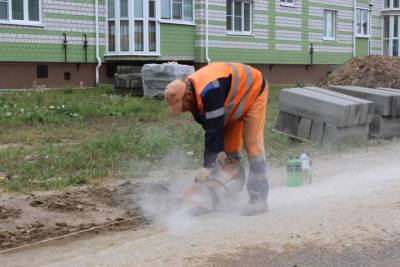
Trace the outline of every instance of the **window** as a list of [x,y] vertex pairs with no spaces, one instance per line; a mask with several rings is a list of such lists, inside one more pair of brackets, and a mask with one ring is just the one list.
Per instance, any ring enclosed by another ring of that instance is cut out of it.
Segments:
[[163,19],[177,21],[189,22],[193,22],[193,0],[161,0],[161,18]]
[[384,16],[383,18],[384,22],[384,34],[383,38],[384,50],[384,55],[389,56],[399,56],[400,54],[400,15],[392,15],[388,16]]
[[384,0],[384,8],[388,9],[391,8],[398,8],[396,9],[400,8],[400,0]]
[[160,31],[159,26],[158,0],[107,0],[107,52],[114,55],[155,55],[160,51],[159,38]]
[[357,9],[357,35],[363,37],[365,37],[369,36],[370,30],[369,31],[370,21],[370,11],[365,9]]
[[129,51],[129,26],[128,7],[128,0],[121,0],[120,3],[120,50],[123,51]]
[[115,4],[114,0],[108,0],[108,50],[111,51],[115,51]]
[[226,18],[227,24],[226,22],[228,32],[250,34],[252,26],[252,2],[248,1],[239,1],[227,0],[227,9]]
[[281,5],[288,6],[294,6],[294,0],[280,0]]
[[8,0],[0,0],[0,20],[8,20]]
[[4,22],[16,24],[25,24],[30,25],[39,24],[41,19],[40,0],[0,0],[0,22]]
[[336,11],[328,10],[324,10],[324,39],[327,40],[334,40],[336,37],[336,16],[337,12]]
[[41,79],[48,78],[48,65],[37,65],[37,75],[36,75],[38,79]]

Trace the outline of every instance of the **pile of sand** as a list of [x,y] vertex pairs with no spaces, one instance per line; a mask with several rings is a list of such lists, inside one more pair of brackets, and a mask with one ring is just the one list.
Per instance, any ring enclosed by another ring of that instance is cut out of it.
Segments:
[[329,85],[349,85],[367,87],[376,88],[381,87],[396,88],[400,89],[400,57],[369,56],[365,57],[359,58],[353,58],[334,71],[321,82],[318,86],[325,87]]

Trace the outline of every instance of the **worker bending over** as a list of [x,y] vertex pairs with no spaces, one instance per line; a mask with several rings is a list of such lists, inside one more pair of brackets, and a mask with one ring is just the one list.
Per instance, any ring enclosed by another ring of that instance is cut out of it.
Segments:
[[250,167],[247,188],[250,198],[248,203],[242,211],[242,215],[257,215],[267,210],[268,181],[266,174],[266,165],[264,145],[264,131],[268,94],[268,86],[260,71],[244,64],[234,63],[212,63],[200,69],[185,80],[175,80],[168,85],[165,94],[166,103],[170,106],[171,114],[175,116],[182,112],[190,111],[196,121],[202,125],[205,131],[204,167],[210,170],[214,167],[218,154],[224,151],[229,160],[236,161],[239,166],[241,148],[243,144],[248,156]]

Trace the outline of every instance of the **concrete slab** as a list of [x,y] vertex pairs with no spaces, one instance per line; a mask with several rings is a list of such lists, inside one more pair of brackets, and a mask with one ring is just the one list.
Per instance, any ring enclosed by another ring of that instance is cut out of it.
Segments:
[[379,115],[375,115],[370,125],[370,134],[371,136],[384,138],[391,137],[399,137],[400,135],[400,117],[384,117]]
[[341,93],[350,95],[356,97],[372,101],[375,105],[375,113],[380,115],[387,116],[391,115],[392,104],[393,98],[393,93],[388,92],[383,90],[379,90],[370,88],[350,86],[337,86],[333,85],[329,87],[329,91],[330,90]]
[[315,119],[312,123],[310,138],[311,141],[317,143],[321,143],[323,138],[324,128],[324,123],[320,122],[316,120]]
[[340,98],[344,100],[347,100],[355,106],[352,108],[350,116],[348,117],[349,119],[354,118],[354,121],[349,122],[346,124],[351,125],[369,123],[372,121],[374,110],[374,103],[371,101],[355,97],[337,92],[313,86],[308,86],[303,88],[309,90],[316,92],[322,93]]
[[392,104],[392,109],[391,116],[399,116],[400,114],[400,91],[399,89],[387,88],[378,88],[378,90],[383,90],[392,94],[394,98]]
[[368,139],[369,131],[369,124],[365,124],[346,127],[338,127],[330,124],[326,124],[325,126],[323,139],[322,144],[341,143],[360,143],[364,142]]
[[312,124],[312,120],[304,117],[300,119],[300,122],[298,127],[297,136],[303,139],[310,139],[311,129]]
[[281,132],[286,133],[293,136],[297,136],[299,121],[300,123],[300,118],[299,116],[280,111],[277,119],[275,129]]
[[279,100],[279,109],[285,112],[316,120],[325,122],[342,127],[346,126],[350,126],[348,117],[350,113],[351,106],[348,101],[336,97],[321,93],[315,92],[301,88],[282,89]]

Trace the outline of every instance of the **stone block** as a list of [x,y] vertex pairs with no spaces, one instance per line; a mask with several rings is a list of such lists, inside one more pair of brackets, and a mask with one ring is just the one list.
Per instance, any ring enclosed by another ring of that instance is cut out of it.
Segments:
[[310,138],[310,139],[312,142],[321,143],[323,138],[324,128],[324,123],[316,120],[315,119],[312,123]]
[[399,137],[400,135],[400,117],[384,117],[379,115],[375,115],[370,125],[370,135],[376,137],[386,138],[387,137]]
[[195,71],[193,66],[177,64],[165,63],[163,64],[145,64],[142,69],[142,74],[144,94],[145,97],[151,97],[163,95],[166,87],[169,83],[176,79],[185,79],[191,74]]
[[374,103],[371,101],[355,97],[337,92],[313,86],[309,86],[304,88],[306,89],[329,95],[343,99],[349,101],[352,106],[348,119],[351,120],[346,124],[351,125],[362,124],[371,122],[374,114]]
[[310,139],[311,129],[312,124],[312,120],[304,117],[300,119],[300,123],[299,123],[297,132],[297,136],[302,139]]
[[322,143],[326,144],[337,143],[357,143],[364,142],[368,139],[369,131],[369,124],[365,124],[345,127],[338,127],[334,125],[326,123]]
[[391,116],[400,116],[400,91],[399,89],[387,88],[378,88],[378,90],[383,90],[392,94],[393,95],[392,108],[391,112]]
[[348,100],[346,100],[333,96],[317,92],[310,91],[302,88],[293,88],[291,89],[285,89],[281,91],[279,102],[279,109],[282,111],[315,120],[326,122],[340,127],[349,126],[355,123],[349,123],[357,120],[347,118],[350,116],[352,107]]
[[388,116],[392,114],[392,109],[393,93],[384,90],[380,90],[369,88],[360,87],[352,86],[336,86],[334,85],[329,87],[329,91],[330,90],[341,93],[368,100],[374,102],[375,106],[374,112],[379,115]]
[[299,121],[300,123],[300,117],[295,115],[280,111],[277,119],[275,129],[283,133],[285,133],[292,136],[297,136]]

